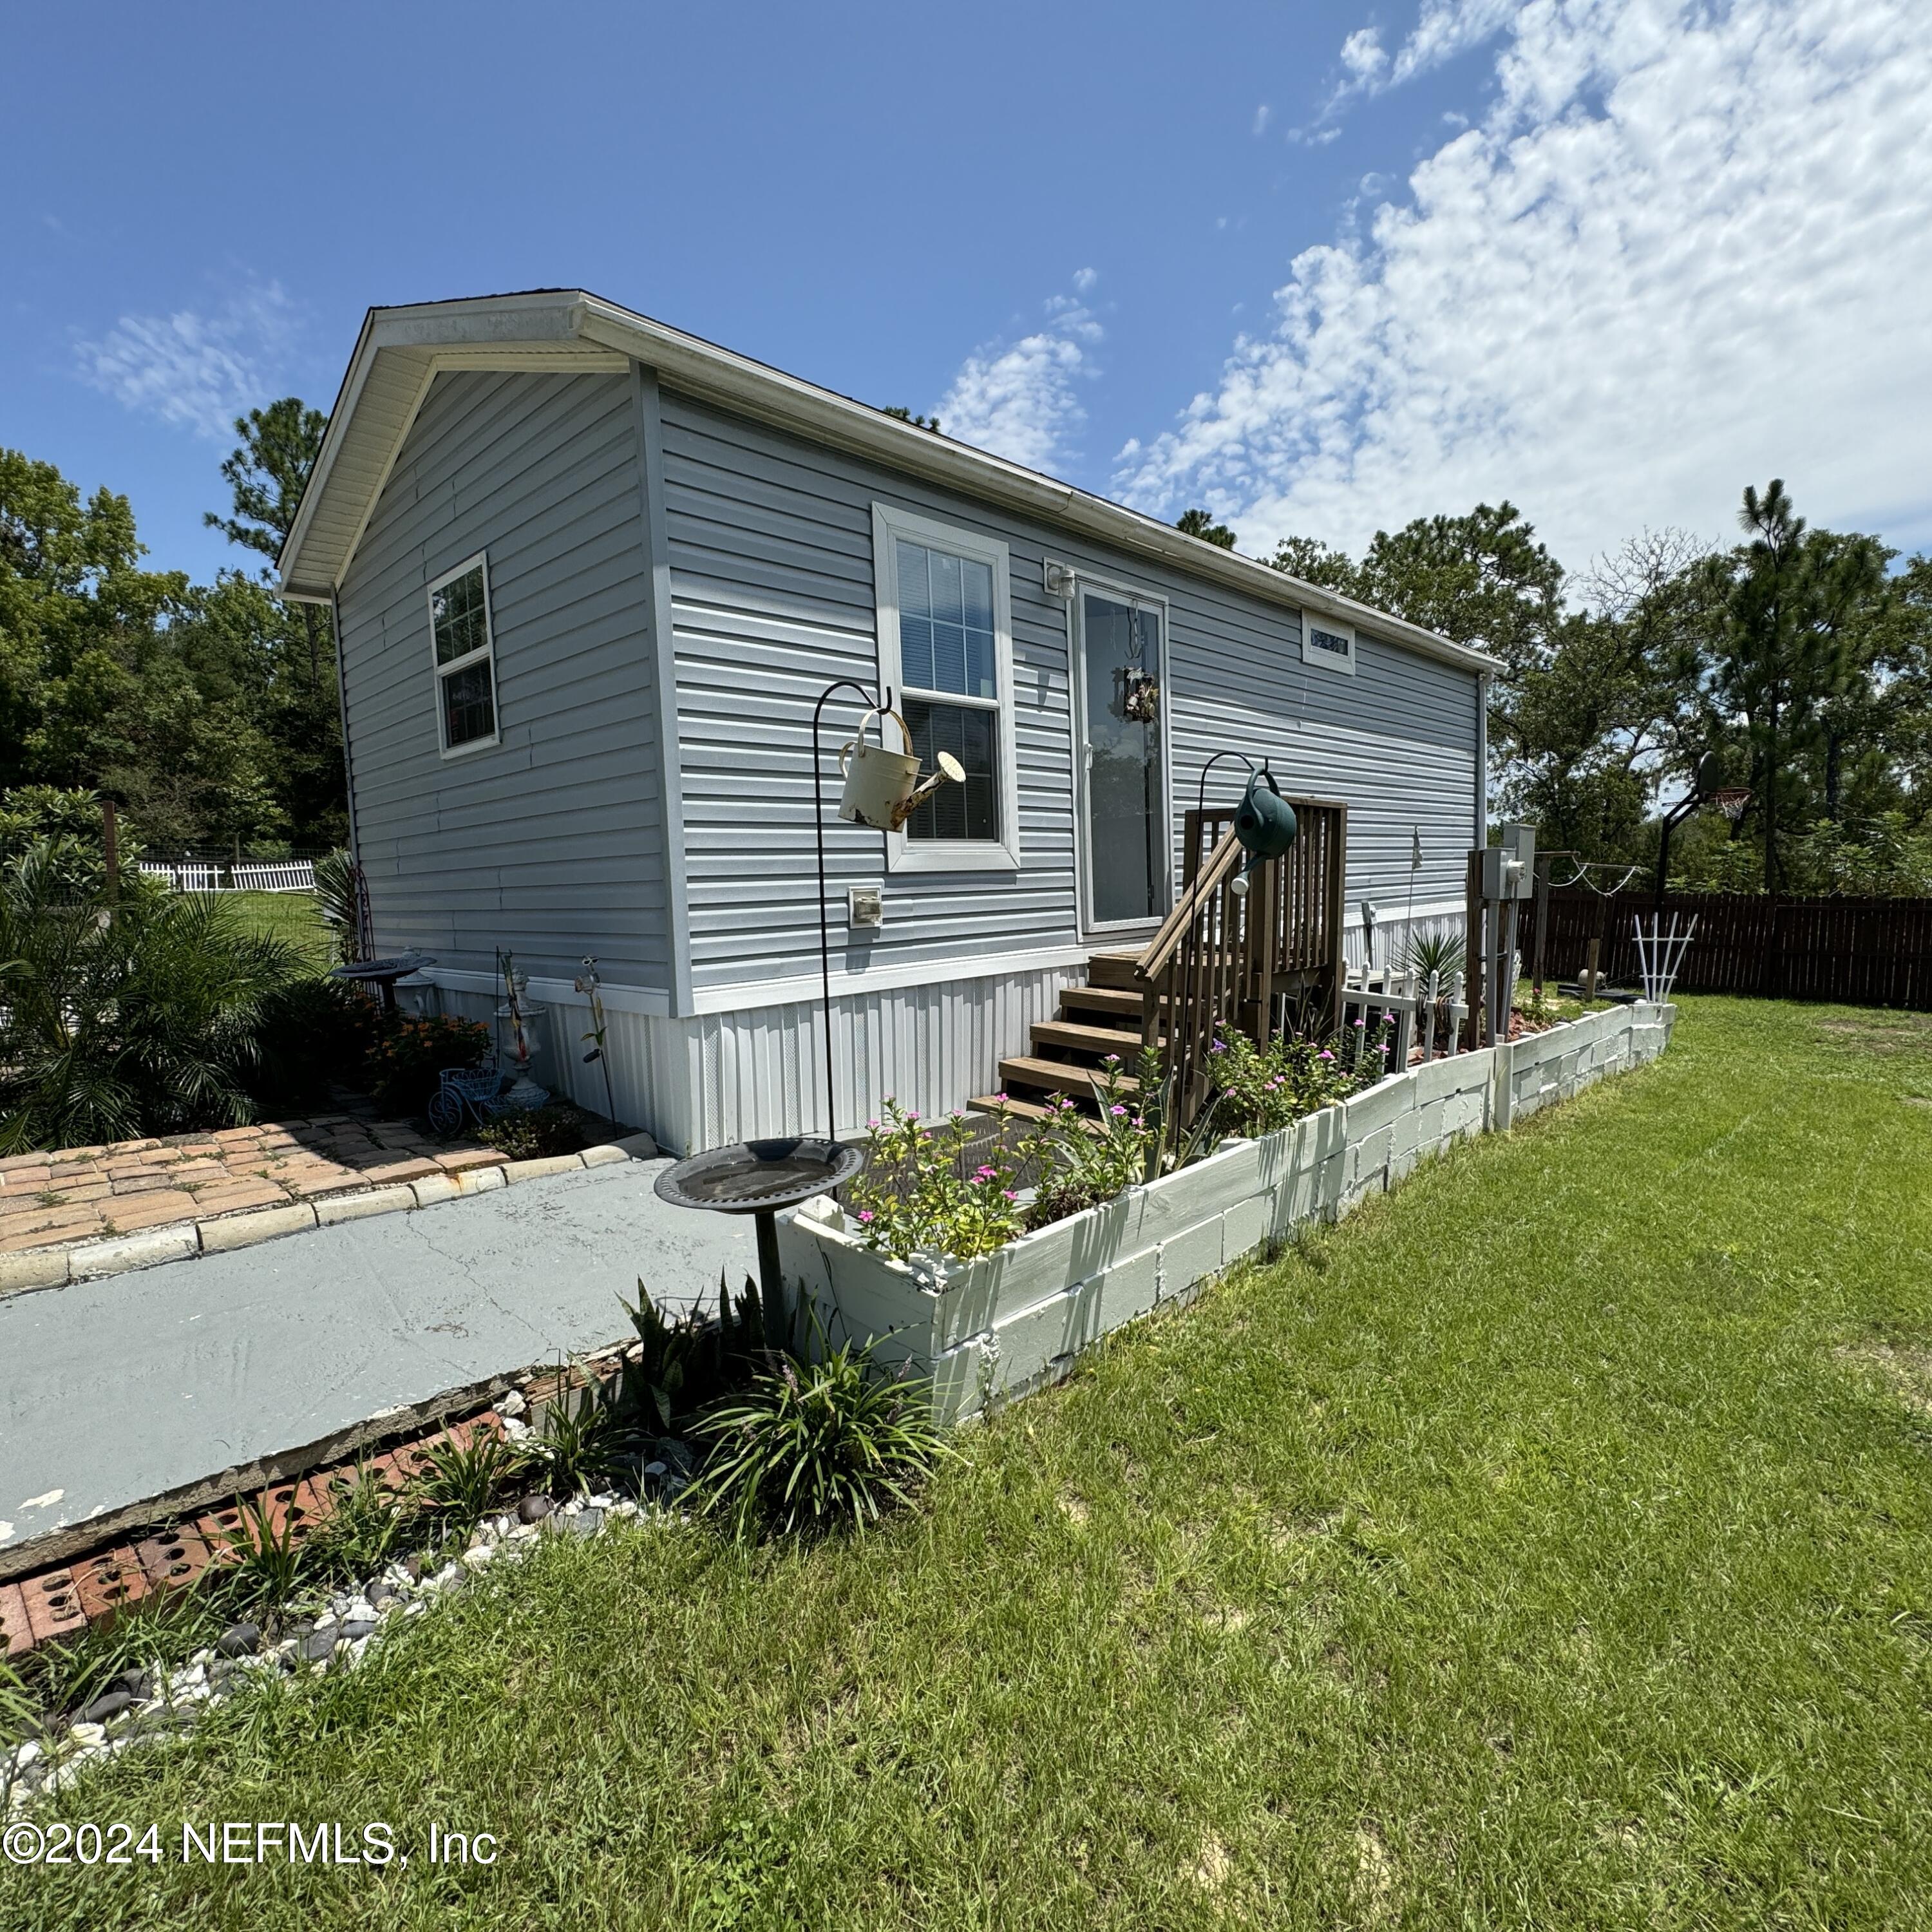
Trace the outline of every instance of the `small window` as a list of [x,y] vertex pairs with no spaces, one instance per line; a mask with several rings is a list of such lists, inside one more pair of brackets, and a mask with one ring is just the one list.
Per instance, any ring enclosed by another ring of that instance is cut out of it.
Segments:
[[493,638],[490,613],[486,557],[479,555],[430,584],[429,596],[441,747],[445,757],[484,748],[498,742]]
[[890,864],[914,869],[1017,865],[1007,554],[1004,545],[878,505],[874,510],[875,561],[878,580],[881,674],[908,727],[923,770],[934,770],[940,753],[949,753],[964,770],[964,782],[944,784],[910,818],[890,850]]
[[1355,668],[1355,634],[1352,628],[1325,615],[1304,610],[1303,617],[1303,656],[1304,663],[1319,664],[1329,669],[1352,675]]

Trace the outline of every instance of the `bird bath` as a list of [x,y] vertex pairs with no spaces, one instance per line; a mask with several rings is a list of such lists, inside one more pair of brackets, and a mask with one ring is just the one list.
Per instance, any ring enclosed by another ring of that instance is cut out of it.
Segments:
[[820,1194],[832,1191],[854,1178],[866,1164],[863,1150],[822,1138],[791,1136],[757,1140],[706,1150],[676,1163],[658,1175],[655,1190],[659,1198],[674,1205],[755,1217],[760,1294],[767,1346],[775,1348],[787,1331],[785,1303],[777,1241],[776,1213]]

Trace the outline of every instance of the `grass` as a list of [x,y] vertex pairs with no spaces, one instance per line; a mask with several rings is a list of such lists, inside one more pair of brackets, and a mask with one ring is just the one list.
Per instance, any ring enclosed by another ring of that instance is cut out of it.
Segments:
[[298,949],[320,968],[334,963],[328,929],[320,918],[314,894],[308,892],[274,892],[245,891],[229,894],[250,928],[258,933],[284,940]]
[[[1416,1175],[1395,1195],[1116,1342],[1066,1388],[1018,1406],[972,1439],[920,1508],[865,1542],[744,1554],[695,1529],[648,1529],[556,1546],[414,1623],[358,1672],[270,1688],[214,1715],[192,1744],[124,1758],[58,1804],[68,1819],[158,1820],[169,1857],[154,1868],[0,1872],[0,1924],[40,1926],[814,1928],[1919,1927],[1931,1918],[1932,1490],[1922,1372],[1932,1340],[1932,1019],[1707,999],[1690,1002],[1666,1060]],[[182,1864],[182,1819],[388,1822],[408,1867]],[[430,1824],[500,1837],[494,1866],[431,1866]]]

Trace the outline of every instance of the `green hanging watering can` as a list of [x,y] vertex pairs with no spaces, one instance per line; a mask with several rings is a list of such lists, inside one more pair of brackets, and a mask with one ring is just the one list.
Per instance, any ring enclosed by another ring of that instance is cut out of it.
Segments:
[[1251,773],[1244,795],[1234,816],[1233,828],[1237,839],[1252,855],[1245,871],[1251,872],[1261,864],[1286,854],[1294,842],[1298,829],[1296,813],[1282,795],[1270,770],[1266,765]]

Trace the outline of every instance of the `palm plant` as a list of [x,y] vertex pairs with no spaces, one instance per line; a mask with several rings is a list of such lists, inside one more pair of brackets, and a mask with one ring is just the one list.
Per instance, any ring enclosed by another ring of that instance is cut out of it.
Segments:
[[348,850],[337,848],[316,860],[314,867],[316,907],[321,918],[330,929],[332,944],[338,958],[346,962],[357,957],[360,950],[360,904],[356,869]]
[[217,897],[135,887],[116,898],[74,888],[62,841],[41,842],[0,874],[0,1153],[102,1142],[194,1126],[241,1124],[254,1117],[247,1078],[260,1065],[264,1003],[304,971],[298,953],[285,943],[248,932],[232,904]]

